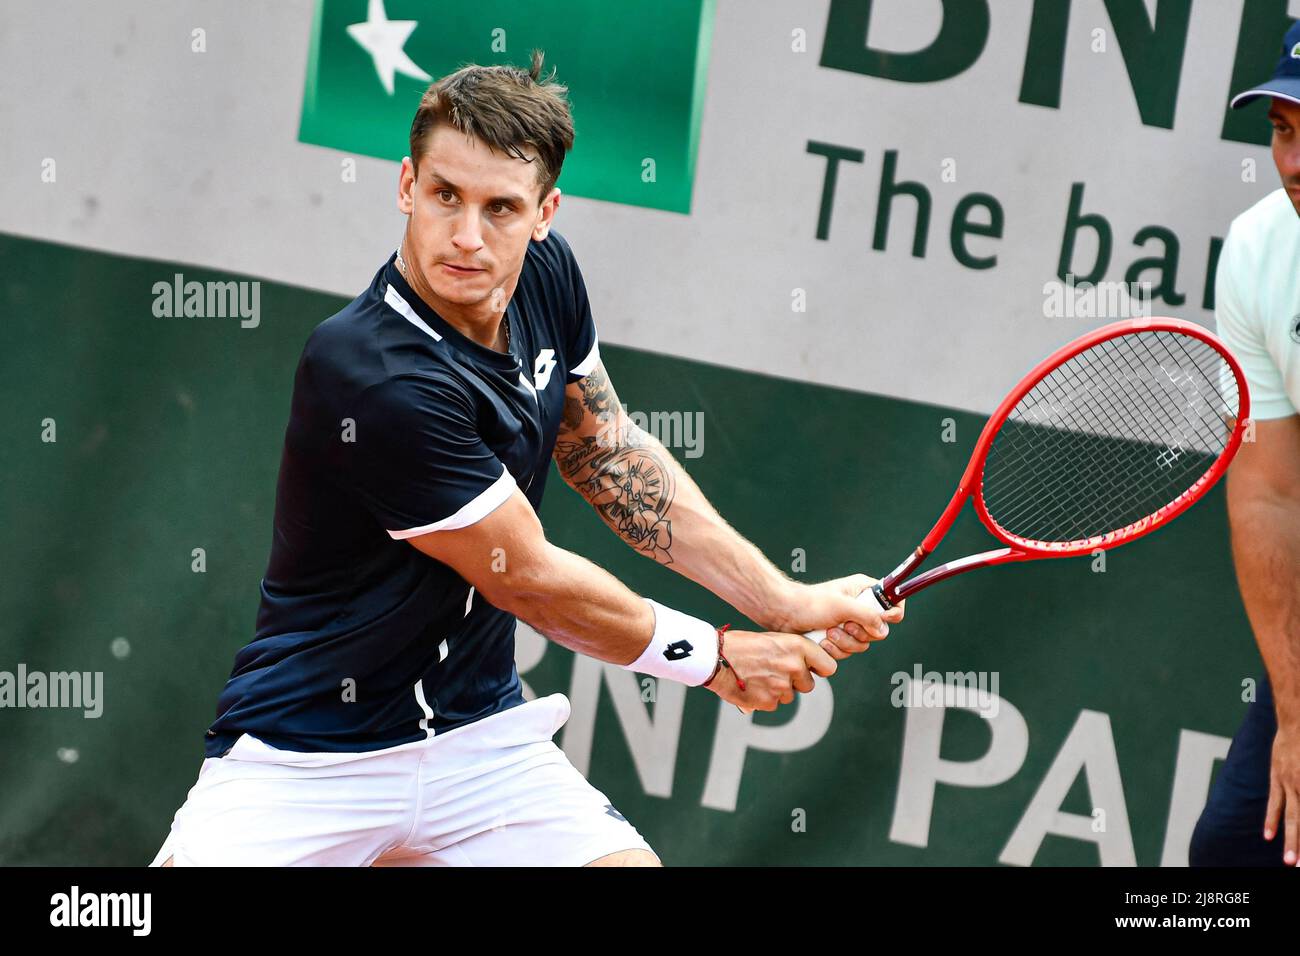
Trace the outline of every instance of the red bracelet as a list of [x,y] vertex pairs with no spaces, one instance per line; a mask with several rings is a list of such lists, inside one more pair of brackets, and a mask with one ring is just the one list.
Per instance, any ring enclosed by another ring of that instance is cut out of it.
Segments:
[[745,682],[735,670],[724,655],[724,641],[723,634],[731,625],[726,624],[716,629],[718,633],[718,661],[713,672],[710,677],[702,686],[707,686],[713,681],[724,666],[734,674],[739,690],[744,691],[746,687]]

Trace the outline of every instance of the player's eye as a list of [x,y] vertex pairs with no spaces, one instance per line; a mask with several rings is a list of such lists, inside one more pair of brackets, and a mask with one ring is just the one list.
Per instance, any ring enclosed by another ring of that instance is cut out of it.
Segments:
[[448,189],[439,189],[436,194],[439,198],[446,202],[450,202],[454,200],[455,196],[454,192]]
[[512,211],[506,203],[494,203],[489,207],[495,215],[505,215]]

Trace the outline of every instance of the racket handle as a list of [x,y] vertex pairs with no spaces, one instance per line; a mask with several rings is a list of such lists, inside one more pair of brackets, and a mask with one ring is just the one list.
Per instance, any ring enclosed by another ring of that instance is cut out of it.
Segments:
[[[878,582],[873,587],[865,589],[858,594],[857,599],[862,600],[872,600],[882,610],[888,609],[882,595],[881,586]],[[827,637],[827,629],[818,629],[803,633],[806,638],[818,644]],[[739,711],[744,715],[749,715],[753,710],[738,706]]]
[[[890,606],[883,598],[883,591],[879,582],[873,586],[862,591],[858,595],[858,600],[873,600],[878,609],[887,610]],[[805,637],[817,643],[825,639],[828,633],[825,628],[803,633]]]

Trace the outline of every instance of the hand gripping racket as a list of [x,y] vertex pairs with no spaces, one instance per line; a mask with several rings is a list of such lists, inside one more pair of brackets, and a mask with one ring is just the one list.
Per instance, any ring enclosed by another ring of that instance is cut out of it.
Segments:
[[[1117,547],[1167,524],[1206,494],[1226,470],[1241,443],[1249,411],[1249,393],[1240,365],[1218,338],[1198,325],[1171,318],[1139,318],[1106,325],[1063,347],[1034,368],[1001,403],[986,424],[953,497],[921,544],[894,570],[870,589],[882,610],[938,582],[973,569],[1031,559],[1071,557]],[[983,526],[1004,546],[957,559],[908,578],[938,546],[969,498]],[[805,635],[821,642],[824,629]]]

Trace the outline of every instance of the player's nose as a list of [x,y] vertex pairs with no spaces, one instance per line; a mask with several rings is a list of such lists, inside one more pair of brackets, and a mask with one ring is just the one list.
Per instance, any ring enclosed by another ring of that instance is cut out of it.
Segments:
[[484,244],[482,236],[482,221],[478,212],[472,209],[468,209],[459,216],[451,239],[458,249],[469,252],[474,252],[482,248]]

